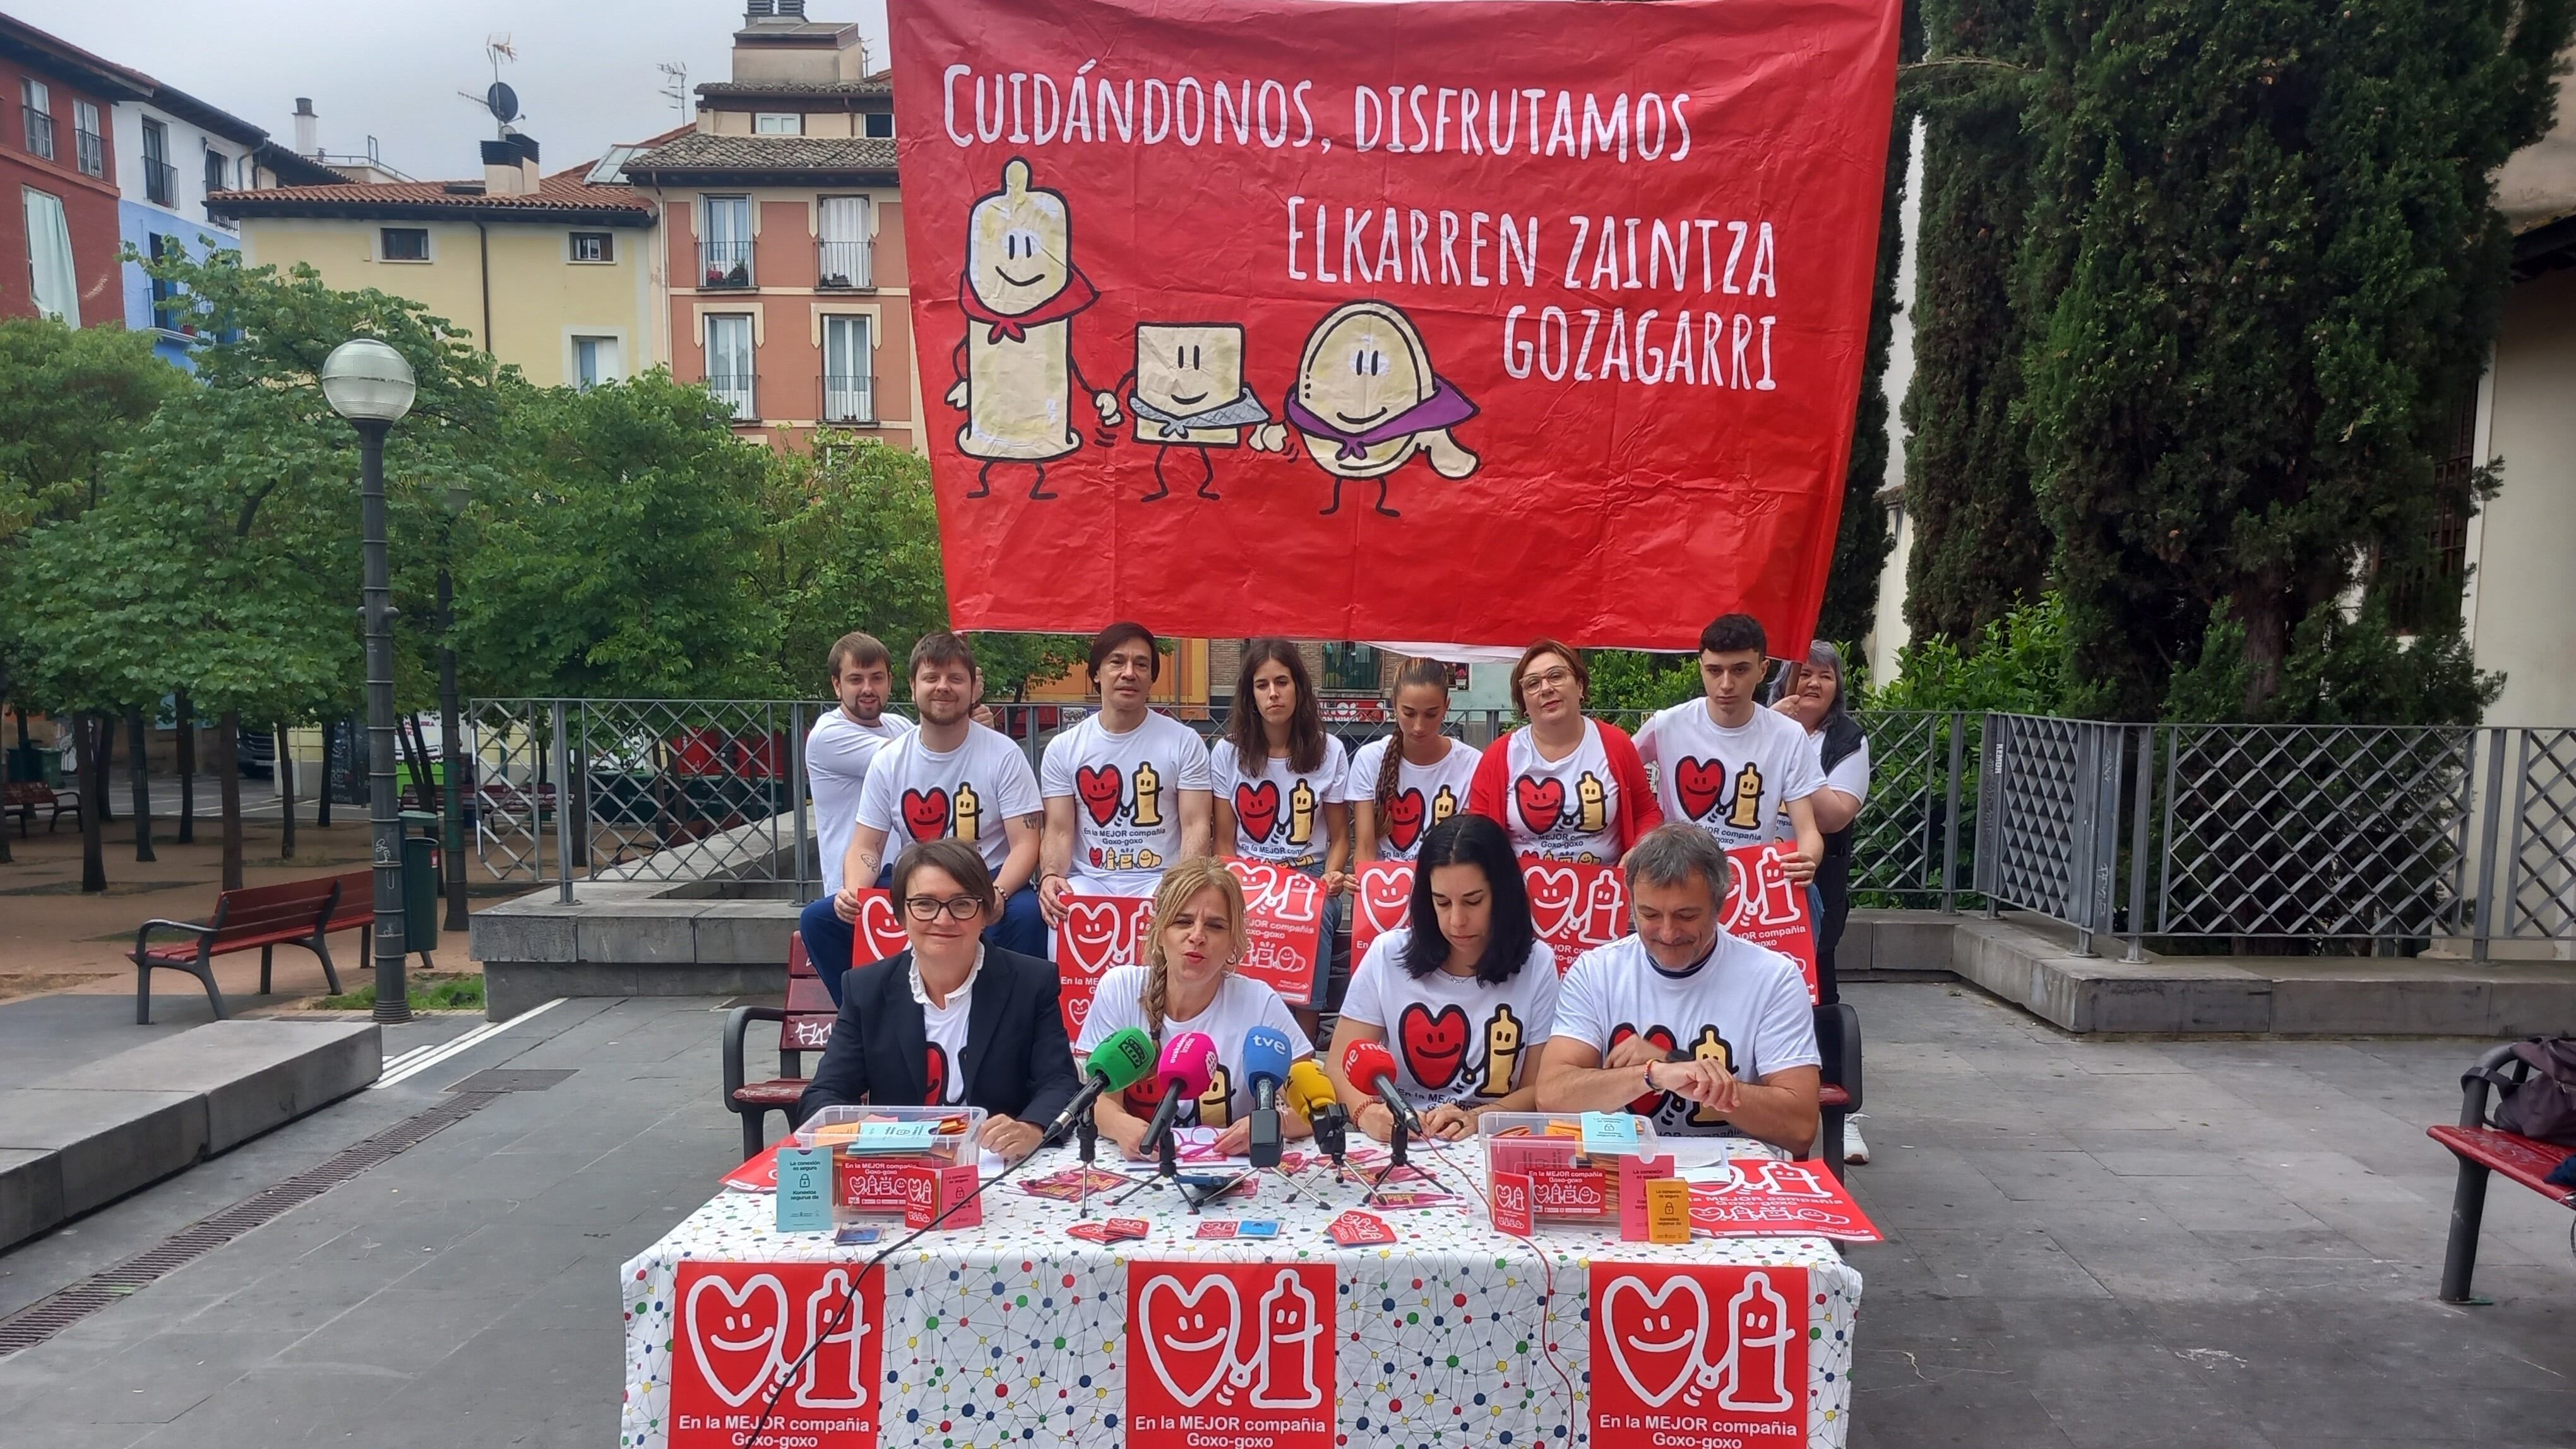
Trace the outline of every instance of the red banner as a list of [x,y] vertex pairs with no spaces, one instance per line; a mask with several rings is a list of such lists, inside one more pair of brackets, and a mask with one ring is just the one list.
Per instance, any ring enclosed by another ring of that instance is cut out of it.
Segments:
[[1721,1181],[1693,1183],[1691,1213],[1693,1230],[1717,1236],[1817,1236],[1855,1242],[1880,1242],[1883,1237],[1822,1160],[1780,1161],[1762,1157],[1730,1160],[1731,1175]]
[[1589,1268],[1592,1444],[1602,1449],[1713,1443],[1805,1443],[1807,1431],[1809,1289],[1805,1269],[1781,1267],[1669,1267],[1595,1260]]
[[1777,842],[1732,848],[1728,853],[1736,868],[1721,925],[1732,935],[1790,956],[1799,965],[1810,993],[1811,1003],[1821,999],[1807,887],[1789,880],[1782,861],[1791,848]]
[[1377,936],[1408,923],[1414,871],[1412,862],[1375,861],[1362,867],[1354,891],[1352,954],[1355,962],[1363,957]]
[[1130,1262],[1128,1269],[1127,1445],[1144,1449],[1327,1449],[1335,1440],[1335,1279],[1331,1264]]
[[1322,955],[1326,897],[1320,882],[1293,869],[1231,857],[1224,862],[1242,884],[1247,901],[1246,950],[1237,970],[1268,985],[1290,1004],[1301,1006],[1314,999]]
[[[889,7],[912,309],[953,623],[968,629],[1064,629],[1131,617],[1171,634],[1393,638],[1684,648],[1706,618],[1740,608],[1764,620],[1776,654],[1804,653],[1835,542],[1875,268],[1900,8],[1883,0],[1630,0],[1566,9],[1474,1],[1357,6],[1280,0],[902,0]],[[1241,568],[1173,567],[1178,558],[1241,560]]]
[[1524,855],[1521,859],[1535,929],[1555,953],[1557,969],[1563,974],[1583,952],[1631,933],[1623,875],[1614,864],[1546,861]]
[[[689,1260],[679,1264],[672,1354],[669,1449],[786,1449],[790,1444],[828,1449],[875,1449],[882,1391],[883,1275],[865,1274],[857,1303],[842,1317],[857,1265],[817,1263],[730,1263]],[[769,1425],[755,1442],[746,1436],[784,1377],[787,1381]],[[804,1354],[820,1338],[811,1358]]]
[[1066,913],[1057,929],[1056,944],[1060,1006],[1069,1040],[1078,1040],[1100,978],[1112,967],[1141,963],[1145,933],[1150,927],[1152,900],[1144,897],[1100,897],[1067,896]]

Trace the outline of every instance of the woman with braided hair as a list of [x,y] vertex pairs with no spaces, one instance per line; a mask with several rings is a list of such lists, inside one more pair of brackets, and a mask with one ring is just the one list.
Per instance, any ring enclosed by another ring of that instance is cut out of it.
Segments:
[[1476,748],[1442,733],[1450,705],[1451,667],[1437,660],[1419,657],[1405,664],[1396,677],[1393,695],[1395,731],[1358,749],[1345,790],[1352,803],[1357,862],[1414,860],[1426,831],[1465,809],[1480,755]]
[[[1252,1092],[1241,1071],[1245,1035],[1256,1026],[1285,1032],[1296,1060],[1313,1056],[1312,1042],[1276,992],[1262,982],[1233,972],[1245,948],[1246,902],[1238,879],[1219,861],[1199,856],[1167,869],[1157,890],[1141,964],[1114,968],[1101,977],[1074,1052],[1079,1060],[1118,1029],[1142,1029],[1159,1045],[1184,1032],[1203,1032],[1216,1044],[1216,1072],[1206,1096],[1182,1105],[1179,1123],[1220,1128],[1216,1148],[1227,1155],[1242,1155],[1249,1143]],[[1158,1103],[1158,1089],[1149,1079],[1119,1097],[1103,1094],[1094,1107],[1095,1124],[1132,1160],[1145,1158],[1144,1133]],[[1282,1131],[1300,1137],[1310,1130],[1298,1113],[1282,1113]]]

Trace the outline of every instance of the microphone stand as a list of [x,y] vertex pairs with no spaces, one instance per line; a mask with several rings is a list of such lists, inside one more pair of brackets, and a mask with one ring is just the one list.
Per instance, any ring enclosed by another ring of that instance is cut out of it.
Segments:
[[[1388,1189],[1388,1185],[1399,1180],[1409,1165],[1407,1150],[1409,1134],[1405,1115],[1396,1113],[1390,1108],[1394,1128],[1389,1138],[1390,1161],[1364,1196],[1362,1206],[1373,1205],[1380,1194]],[[1428,1167],[1413,1169],[1427,1182],[1445,1192],[1447,1187]]]
[[1076,1128],[1076,1142],[1082,1173],[1082,1185],[1078,1207],[1078,1217],[1087,1219],[1091,1171],[1094,1164],[1098,1138],[1097,1125],[1086,1112],[1078,1121]]

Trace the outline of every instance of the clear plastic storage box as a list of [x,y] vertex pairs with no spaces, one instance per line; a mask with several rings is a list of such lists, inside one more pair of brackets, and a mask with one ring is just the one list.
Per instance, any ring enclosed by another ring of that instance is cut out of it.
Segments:
[[1626,1121],[1636,1141],[1612,1146],[1596,1143],[1587,1151],[1582,1113],[1488,1113],[1479,1118],[1479,1137],[1487,1158],[1487,1193],[1490,1201],[1495,1173],[1526,1174],[1531,1180],[1532,1219],[1588,1220],[1619,1216],[1621,1156],[1657,1157],[1661,1152],[1660,1140],[1650,1120],[1625,1114],[1605,1114]]
[[792,1135],[797,1147],[830,1147],[835,1220],[844,1221],[872,1215],[900,1215],[905,1211],[904,1168],[912,1167],[946,1168],[975,1165],[979,1159],[978,1140],[987,1112],[976,1107],[876,1106],[826,1106]]

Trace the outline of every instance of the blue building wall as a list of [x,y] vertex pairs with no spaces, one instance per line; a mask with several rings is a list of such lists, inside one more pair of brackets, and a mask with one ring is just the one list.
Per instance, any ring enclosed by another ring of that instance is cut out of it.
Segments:
[[[239,250],[239,238],[229,232],[144,203],[120,199],[118,210],[121,242],[139,256],[149,255],[151,235],[178,236],[191,257],[202,258],[217,250]],[[155,332],[151,280],[137,261],[122,264],[123,318],[129,330]],[[179,367],[193,370],[192,349],[186,338],[168,333],[156,334],[155,351]]]

